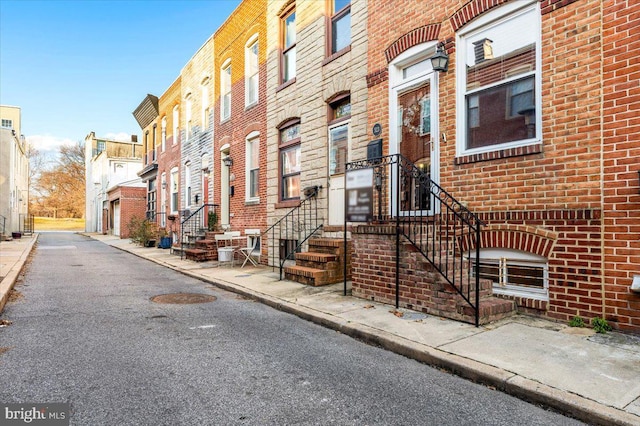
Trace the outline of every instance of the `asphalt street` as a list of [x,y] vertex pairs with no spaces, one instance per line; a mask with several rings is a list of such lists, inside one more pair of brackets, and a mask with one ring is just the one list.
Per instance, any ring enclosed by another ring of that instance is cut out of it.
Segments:
[[[476,384],[332,331],[118,250],[84,236],[68,233],[42,233],[23,279],[15,287],[21,296],[6,305],[3,317],[13,324],[0,329],[0,402],[42,403],[65,402],[71,404],[71,425],[280,425],[293,424],[330,425],[573,425],[580,422],[540,408],[487,387]],[[216,300],[208,303],[182,304],[155,303],[151,297],[172,293],[192,293],[216,296]]]

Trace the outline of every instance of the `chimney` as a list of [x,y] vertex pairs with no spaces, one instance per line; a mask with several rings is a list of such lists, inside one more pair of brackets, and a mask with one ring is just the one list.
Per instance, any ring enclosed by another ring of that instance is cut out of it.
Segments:
[[485,38],[481,39],[481,40],[474,42],[475,62],[477,64],[481,63],[486,60],[494,58],[493,54],[492,45],[492,40]]

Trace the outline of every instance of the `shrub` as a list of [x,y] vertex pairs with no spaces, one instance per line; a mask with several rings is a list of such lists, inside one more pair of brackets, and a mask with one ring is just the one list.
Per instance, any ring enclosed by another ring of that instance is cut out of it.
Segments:
[[574,327],[585,327],[585,323],[583,319],[579,316],[574,316],[569,323],[569,326]]
[[127,226],[128,228],[131,241],[135,243],[146,247],[150,241],[154,239],[151,223],[145,219],[140,219],[134,216],[131,219]]
[[593,327],[594,330],[598,333],[605,333],[612,330],[612,328],[605,319],[601,318],[593,318],[591,323]]

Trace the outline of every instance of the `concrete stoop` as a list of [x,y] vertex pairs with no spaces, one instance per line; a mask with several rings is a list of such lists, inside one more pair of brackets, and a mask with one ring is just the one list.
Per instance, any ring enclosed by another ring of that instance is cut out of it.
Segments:
[[[338,283],[344,281],[344,266],[342,262],[344,258],[344,240],[333,238],[313,238],[309,240],[307,252],[300,253],[296,253],[295,260],[296,264],[285,267],[284,271],[286,279],[296,282],[312,286],[321,286]],[[351,245],[348,240],[347,245],[347,273],[350,274],[350,255]],[[347,279],[351,279],[348,274]]]

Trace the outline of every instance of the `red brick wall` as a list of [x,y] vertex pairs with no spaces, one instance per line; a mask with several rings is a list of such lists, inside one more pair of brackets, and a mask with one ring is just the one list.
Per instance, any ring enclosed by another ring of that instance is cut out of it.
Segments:
[[[109,205],[112,210],[114,200],[119,200],[120,204],[120,239],[129,238],[128,224],[134,216],[140,219],[146,219],[146,188],[142,187],[119,187],[109,192]],[[114,215],[111,210],[109,216]]]
[[603,149],[604,189],[603,206],[604,216],[605,294],[607,302],[605,308],[605,318],[614,322],[622,329],[640,331],[640,295],[629,290],[634,275],[640,275],[640,182],[638,172],[640,168],[640,32],[640,2],[633,0],[603,0],[603,38],[602,43],[605,59],[603,66]]
[[[221,168],[220,153],[220,147],[226,143],[230,144],[229,154],[234,161],[229,171],[235,178],[229,183],[234,189],[234,194],[230,199],[230,225],[233,230],[256,229],[266,230],[266,172],[267,168],[266,129],[266,47],[266,2],[262,0],[244,0],[214,35],[216,54],[214,62],[214,71],[216,75],[214,119],[216,128],[214,143],[214,163],[216,179],[214,197],[216,203],[220,204],[220,182]],[[252,131],[258,131],[260,135],[259,172],[259,203],[246,202],[246,138]],[[258,102],[255,106],[245,107],[245,46],[249,39],[258,33],[259,79]],[[228,120],[220,122],[220,68],[227,59],[231,59],[232,80],[231,97],[231,114]]]
[[507,247],[522,234],[522,226],[528,227],[525,234],[548,233],[550,280],[549,303],[540,303],[517,299],[523,309],[543,310],[544,315],[566,321],[577,314],[587,318],[604,316],[617,329],[640,332],[640,296],[628,290],[634,275],[640,275],[640,194],[637,171],[640,167],[640,84],[640,41],[635,30],[640,24],[640,3],[629,0],[607,0],[541,1],[542,43],[542,145],[456,158],[456,59],[455,32],[483,13],[501,5],[503,0],[442,1],[420,8],[390,0],[384,0],[369,9],[368,32],[369,127],[381,122],[383,128],[384,152],[388,153],[389,105],[388,62],[413,45],[430,40],[446,41],[446,49],[450,57],[449,71],[439,75],[440,130],[448,139],[441,144],[440,171],[441,186],[488,222],[491,228],[502,227],[504,238],[485,240],[486,246]]

